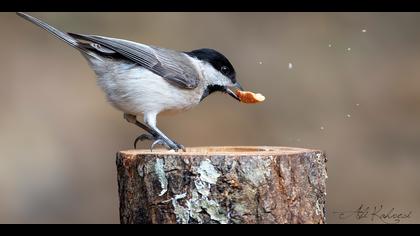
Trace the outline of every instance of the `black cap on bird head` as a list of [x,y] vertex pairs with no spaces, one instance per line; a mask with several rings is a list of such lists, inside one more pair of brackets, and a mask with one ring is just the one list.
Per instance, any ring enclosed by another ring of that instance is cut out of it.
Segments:
[[[207,48],[202,48],[185,53],[189,55],[189,56],[194,57],[200,60],[209,63],[216,70],[227,77],[232,83],[236,89],[243,90],[241,86],[236,79],[236,74],[235,70],[233,66],[230,62],[224,55],[217,51],[213,49]],[[232,97],[239,101],[238,96],[231,89],[224,86],[216,85],[209,85],[206,89],[201,99],[202,100],[209,95],[214,92],[219,91],[228,93]]]
[[233,82],[231,83],[236,83],[236,73],[232,65],[229,61],[224,55],[217,51],[213,49],[205,48],[194,50],[190,52],[187,52],[188,55],[198,58],[200,60],[205,61],[212,65],[214,69],[218,71],[227,77]]

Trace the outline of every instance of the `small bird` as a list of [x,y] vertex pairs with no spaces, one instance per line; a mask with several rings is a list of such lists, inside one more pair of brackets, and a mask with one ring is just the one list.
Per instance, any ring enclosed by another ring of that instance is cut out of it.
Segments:
[[[236,73],[232,65],[224,55],[213,49],[205,48],[187,52],[177,51],[115,38],[93,35],[88,35],[64,32],[57,29],[36,18],[24,13],[18,12],[18,15],[42,28],[81,52],[84,57],[96,74],[98,84],[105,93],[108,101],[116,108],[124,113],[124,117],[128,122],[132,123],[148,132],[135,138],[134,149],[139,141],[149,140],[153,142],[150,147],[151,152],[156,145],[162,145],[168,149],[176,151],[181,150],[186,151],[185,147],[171,139],[157,128],[157,115],[174,113],[190,109],[197,105],[209,95],[215,92],[223,92],[240,101],[240,99],[234,90],[243,90],[241,86],[236,79]],[[143,116],[144,123],[138,121],[137,116]]]

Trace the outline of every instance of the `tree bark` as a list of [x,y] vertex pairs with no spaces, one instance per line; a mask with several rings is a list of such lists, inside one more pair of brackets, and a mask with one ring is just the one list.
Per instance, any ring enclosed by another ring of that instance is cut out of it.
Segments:
[[132,224],[145,223],[153,224],[182,223],[186,224],[219,223],[225,224],[237,223],[242,224],[265,223],[325,223],[326,215],[325,203],[326,199],[326,157],[322,151],[296,148],[280,147],[200,147],[196,148],[188,148],[186,152],[177,152],[162,150],[138,150],[122,151],[117,154],[118,183],[120,204],[120,221],[124,224]]

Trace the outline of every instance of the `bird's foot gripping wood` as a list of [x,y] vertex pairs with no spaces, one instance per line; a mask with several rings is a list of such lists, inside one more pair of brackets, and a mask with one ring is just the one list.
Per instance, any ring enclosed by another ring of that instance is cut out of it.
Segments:
[[159,145],[157,144],[162,145],[169,150],[175,150],[176,152],[180,149],[184,151],[185,152],[186,150],[184,146],[168,138],[164,135],[161,135],[159,130],[156,130],[138,121],[135,115],[124,113],[124,119],[128,121],[128,122],[136,125],[141,128],[147,132],[147,134],[143,134],[137,137],[134,142],[134,148],[137,149],[137,143],[140,141],[149,140],[154,142],[150,145],[150,150],[153,151],[154,146]]
[[180,149],[184,151],[185,152],[186,150],[184,146],[176,142],[165,138],[158,135],[159,134],[154,135],[150,134],[142,134],[136,138],[134,144],[134,148],[137,149],[137,143],[140,141],[148,140],[153,141],[153,142],[150,147],[150,150],[153,151],[154,147],[157,145],[162,145],[169,150],[173,150],[177,152]]

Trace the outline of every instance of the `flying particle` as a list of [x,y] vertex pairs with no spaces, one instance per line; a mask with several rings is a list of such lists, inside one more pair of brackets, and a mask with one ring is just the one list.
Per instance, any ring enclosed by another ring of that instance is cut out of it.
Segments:
[[362,29],[363,34],[364,33],[368,31],[366,29]]
[[288,63],[288,68],[291,69],[293,68],[293,64],[292,63]]
[[347,114],[346,117],[349,118],[352,116],[349,114]]
[[350,46],[348,49],[347,47],[347,51],[351,51],[351,50]]
[[323,125],[322,127],[321,125],[320,130],[324,130],[325,129]]

